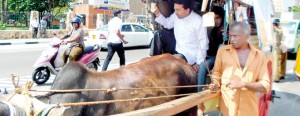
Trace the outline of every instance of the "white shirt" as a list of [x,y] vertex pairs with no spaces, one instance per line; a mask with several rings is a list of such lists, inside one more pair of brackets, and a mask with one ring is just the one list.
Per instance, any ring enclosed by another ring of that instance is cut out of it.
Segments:
[[117,36],[118,29],[119,31],[122,25],[122,20],[120,18],[116,17],[115,17],[109,21],[108,24],[108,44],[109,42],[114,43],[122,43],[122,42],[118,35]]
[[39,26],[39,22],[37,20],[33,20],[31,23],[31,26],[34,27],[38,27]]
[[176,51],[184,55],[186,58],[189,64],[195,64],[195,63],[199,64],[204,61],[204,57],[205,58],[207,53],[206,52],[208,49],[208,45],[209,41],[207,35],[207,31],[206,27],[203,27],[203,24],[201,16],[192,11],[190,15],[180,20],[174,12],[170,17],[166,18],[163,15],[159,14],[159,16],[154,20],[157,22],[162,25],[166,28],[169,29],[174,28],[174,33],[176,41]]

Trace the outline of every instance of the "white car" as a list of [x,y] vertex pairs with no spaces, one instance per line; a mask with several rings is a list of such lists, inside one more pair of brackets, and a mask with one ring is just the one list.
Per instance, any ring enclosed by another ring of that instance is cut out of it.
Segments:
[[[122,33],[125,37],[123,38],[128,42],[127,44],[123,44],[125,48],[126,47],[143,46],[150,46],[151,41],[153,37],[153,32],[148,29],[147,28],[135,23],[123,23],[121,29],[121,35]],[[107,43],[108,29],[107,25],[105,25],[100,28],[94,31],[90,31],[86,43],[90,45],[93,44],[97,44],[101,46],[103,47],[101,48],[107,48]]]

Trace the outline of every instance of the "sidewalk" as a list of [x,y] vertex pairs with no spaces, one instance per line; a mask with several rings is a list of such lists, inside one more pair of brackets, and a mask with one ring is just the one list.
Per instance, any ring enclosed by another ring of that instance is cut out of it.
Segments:
[[51,39],[8,39],[6,40],[0,40],[0,46],[3,45],[16,45],[31,44],[47,44],[49,43]]

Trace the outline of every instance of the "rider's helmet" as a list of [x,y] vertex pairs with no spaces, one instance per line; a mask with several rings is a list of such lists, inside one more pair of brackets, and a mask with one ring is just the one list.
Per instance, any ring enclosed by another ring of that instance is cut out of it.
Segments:
[[72,23],[78,23],[79,27],[80,26],[81,20],[79,17],[74,17],[71,22]]
[[278,25],[280,24],[280,20],[278,19],[274,19],[273,21],[273,25],[279,26]]

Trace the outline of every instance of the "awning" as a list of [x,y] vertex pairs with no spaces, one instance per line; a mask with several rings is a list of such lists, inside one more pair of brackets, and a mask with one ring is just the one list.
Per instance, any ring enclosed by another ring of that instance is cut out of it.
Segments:
[[128,11],[130,9],[129,0],[90,0],[89,3],[91,5],[95,6],[100,9],[105,10],[120,10],[125,11],[123,10]]

